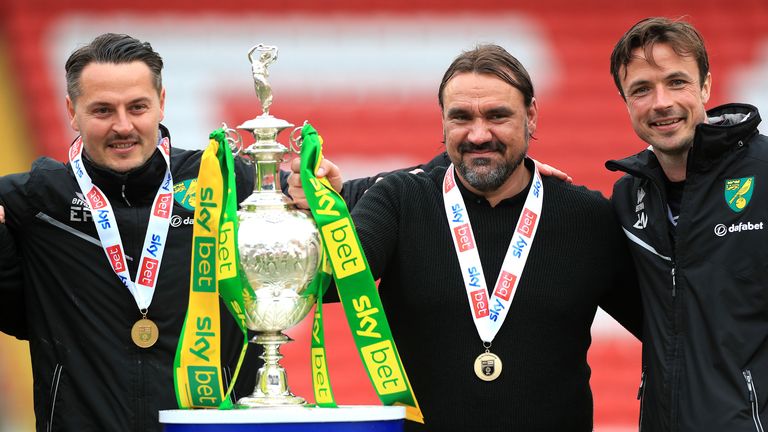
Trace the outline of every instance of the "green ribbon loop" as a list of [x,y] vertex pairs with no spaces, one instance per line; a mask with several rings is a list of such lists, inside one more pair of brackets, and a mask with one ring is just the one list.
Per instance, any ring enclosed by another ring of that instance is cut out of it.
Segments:
[[308,203],[320,232],[324,247],[333,272],[340,298],[362,362],[378,396],[384,405],[402,405],[406,407],[406,418],[423,424],[423,418],[400,358],[373,278],[347,207],[343,199],[331,186],[325,178],[318,179],[315,174],[322,160],[322,139],[308,122],[302,129],[301,166],[301,179]]

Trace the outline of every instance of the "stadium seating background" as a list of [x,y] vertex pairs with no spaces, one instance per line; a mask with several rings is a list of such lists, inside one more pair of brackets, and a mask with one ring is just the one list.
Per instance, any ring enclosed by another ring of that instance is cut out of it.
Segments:
[[[255,2],[243,0],[203,0],[195,2],[138,0],[122,4],[90,0],[51,1],[37,0],[3,0],[0,7],[0,175],[27,169],[33,157],[44,154],[60,158],[75,135],[67,126],[64,107],[63,62],[73,48],[106,31],[128,33],[151,42],[167,61],[164,77],[168,92],[166,120],[178,147],[203,147],[207,133],[224,121],[233,126],[259,113],[245,53],[256,42],[274,43],[280,47],[280,58],[270,71],[275,95],[272,114],[298,124],[308,118],[326,139],[326,155],[340,164],[349,178],[425,161],[441,149],[440,118],[435,95],[442,72],[458,52],[480,42],[500,42],[523,61],[534,79],[540,111],[539,129],[530,154],[570,173],[577,182],[608,194],[616,176],[602,168],[603,161],[639,151],[645,146],[633,135],[624,107],[608,72],[608,55],[619,36],[636,21],[649,15],[685,16],[703,33],[709,50],[714,80],[711,106],[730,101],[750,102],[768,111],[768,4],[763,0],[745,0],[734,6],[713,0],[600,0],[575,2],[570,0],[508,1],[409,0]],[[635,397],[640,376],[639,344],[607,317],[598,315],[590,355],[597,431],[633,430],[639,408]],[[31,387],[27,345],[0,334],[0,432],[32,430]],[[353,350],[339,307],[331,307],[328,332],[337,336],[330,343],[330,360],[336,393],[341,403],[377,403]],[[298,341],[286,347],[292,387],[299,394],[310,396],[307,323],[291,331]]]

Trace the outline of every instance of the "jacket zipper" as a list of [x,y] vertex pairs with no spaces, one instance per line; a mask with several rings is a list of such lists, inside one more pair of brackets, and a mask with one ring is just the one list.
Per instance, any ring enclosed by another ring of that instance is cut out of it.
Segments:
[[678,324],[678,318],[679,316],[678,307],[681,307],[677,298],[676,273],[676,264],[673,260],[672,264],[671,275],[672,291],[671,289],[672,303],[672,342],[671,347],[672,351],[671,364],[670,406],[669,420],[670,422],[670,431],[678,431],[678,426],[677,422],[678,414],[679,387],[680,369],[680,344]]
[[760,432],[764,432],[764,429],[762,425],[761,420],[759,416],[759,405],[757,392],[755,387],[750,369],[745,369],[742,373],[746,382],[747,387],[749,394],[749,401],[751,406],[752,418],[755,425],[756,431]]
[[637,398],[640,402],[638,432],[642,432],[643,420],[643,412],[645,391],[646,381],[646,369],[647,368],[643,367],[641,375],[641,380],[640,385],[638,391]]
[[47,426],[47,430],[48,432],[52,431],[53,427],[53,421],[56,401],[61,374],[63,367],[61,364],[57,364],[54,370],[51,386],[50,399],[50,403],[49,418]]
[[675,276],[676,271],[676,267],[673,263],[673,268],[671,269],[672,287],[672,292],[671,292],[673,299],[676,297],[676,274]]

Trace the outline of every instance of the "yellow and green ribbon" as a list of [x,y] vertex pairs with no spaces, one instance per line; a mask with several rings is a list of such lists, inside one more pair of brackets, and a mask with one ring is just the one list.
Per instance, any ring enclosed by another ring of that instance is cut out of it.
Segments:
[[[418,405],[395,344],[376,286],[345,202],[324,178],[318,179],[315,174],[322,160],[322,140],[311,124],[305,124],[302,130],[301,169],[301,179],[308,203],[320,232],[324,247],[332,268],[340,298],[358,350],[367,373],[377,394],[384,405],[402,405],[406,407],[406,418],[423,424],[423,416]],[[322,335],[322,308],[318,307],[313,328],[313,375],[315,371],[315,362],[326,364],[325,359],[315,359],[315,333]],[[316,379],[312,379],[316,395],[318,391]],[[317,356],[325,355],[318,349]]]
[[[174,378],[177,401],[180,408],[233,408],[229,397],[240,369],[247,346],[247,329],[245,323],[244,297],[249,295],[250,286],[242,284],[237,243],[237,199],[234,174],[234,160],[226,141],[226,134],[222,128],[211,133],[209,145],[203,154],[198,178],[197,201],[195,208],[189,304],[174,362]],[[240,358],[226,394],[223,390],[221,371],[221,340],[219,294],[240,328],[244,337]]]

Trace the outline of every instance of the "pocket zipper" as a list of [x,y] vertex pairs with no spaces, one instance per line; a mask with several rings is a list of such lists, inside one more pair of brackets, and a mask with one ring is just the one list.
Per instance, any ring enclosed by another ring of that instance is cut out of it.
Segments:
[[643,417],[644,399],[646,380],[646,372],[644,368],[641,374],[641,380],[640,385],[638,391],[637,398],[640,402],[639,417],[638,432],[642,432]]
[[752,416],[753,421],[758,432],[765,432],[761,422],[759,415],[759,408],[758,397],[756,389],[754,385],[753,378],[750,369],[745,369],[742,373],[746,382],[747,387],[749,394],[749,401],[751,406]]
[[48,432],[52,431],[54,414],[56,401],[61,374],[64,366],[57,364],[55,368],[51,385],[50,400],[50,404],[49,419],[47,427]]

